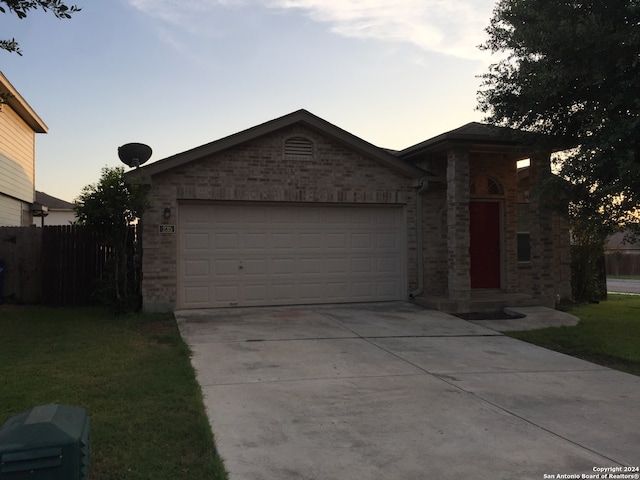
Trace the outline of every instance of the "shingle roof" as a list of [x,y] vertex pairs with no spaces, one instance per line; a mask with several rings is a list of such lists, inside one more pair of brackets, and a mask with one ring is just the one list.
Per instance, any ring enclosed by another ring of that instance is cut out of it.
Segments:
[[39,191],[36,191],[36,202],[48,207],[49,209],[62,210],[74,210],[74,204]]

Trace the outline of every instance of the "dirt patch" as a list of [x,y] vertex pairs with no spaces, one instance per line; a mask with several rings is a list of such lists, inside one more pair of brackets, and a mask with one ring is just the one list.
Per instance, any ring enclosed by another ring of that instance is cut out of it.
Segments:
[[156,335],[167,335],[175,332],[176,326],[175,322],[171,320],[166,320],[162,320],[148,321],[143,324],[141,328],[144,333],[148,333]]

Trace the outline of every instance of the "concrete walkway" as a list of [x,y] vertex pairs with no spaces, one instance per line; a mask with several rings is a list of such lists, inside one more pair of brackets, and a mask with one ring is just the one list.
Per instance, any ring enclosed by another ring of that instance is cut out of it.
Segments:
[[564,475],[596,474],[599,467],[640,466],[640,378],[615,371],[503,336],[493,329],[405,302],[379,304],[179,311],[175,314],[182,335],[189,344],[216,442],[232,480],[337,479],[528,479],[559,478]]

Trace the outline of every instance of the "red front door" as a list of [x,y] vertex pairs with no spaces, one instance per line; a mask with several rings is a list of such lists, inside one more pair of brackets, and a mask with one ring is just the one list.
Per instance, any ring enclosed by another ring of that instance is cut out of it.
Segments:
[[470,266],[471,288],[500,288],[501,284],[500,273],[501,269],[500,250],[500,202],[492,202],[472,201],[469,206],[470,210]]

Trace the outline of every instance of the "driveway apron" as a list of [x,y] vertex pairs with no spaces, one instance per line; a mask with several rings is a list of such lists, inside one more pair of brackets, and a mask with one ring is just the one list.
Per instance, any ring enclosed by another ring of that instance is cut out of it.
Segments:
[[640,467],[640,378],[505,337],[496,331],[449,315],[401,302],[388,303],[176,311],[175,315],[181,334],[193,351],[192,359],[218,449],[232,480],[333,479],[474,479],[611,478],[603,475]]

